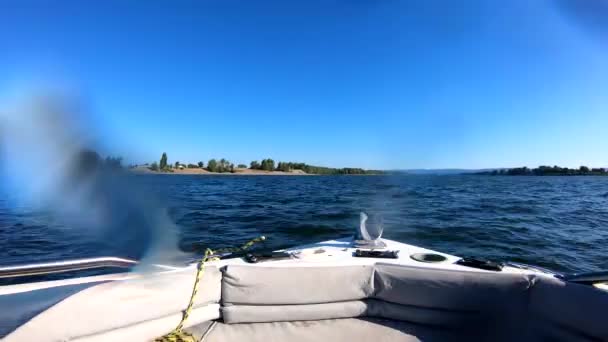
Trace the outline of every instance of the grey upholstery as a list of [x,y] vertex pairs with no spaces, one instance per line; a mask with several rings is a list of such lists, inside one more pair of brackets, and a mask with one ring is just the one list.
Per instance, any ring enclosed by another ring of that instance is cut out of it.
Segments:
[[457,328],[473,324],[479,321],[480,312],[467,310],[449,310],[433,308],[428,308],[417,306],[396,304],[379,300],[370,299],[367,302],[366,316],[377,317],[396,320],[441,327],[452,328]]
[[365,316],[369,305],[364,301],[348,301],[346,302],[341,302],[314,304],[286,305],[231,305],[222,307],[221,309],[224,322],[229,323],[258,322],[291,321],[300,321],[339,318],[348,318]]
[[368,311],[368,315],[443,327],[454,327],[483,339],[502,340],[511,340],[515,331],[521,339],[521,329],[527,325],[526,316],[530,288],[533,282],[532,277],[521,274],[508,274],[484,272],[465,272],[450,270],[428,269],[385,264],[378,264],[375,270],[374,283],[375,289],[374,298],[378,299],[376,305],[380,311],[372,310]]
[[494,274],[487,272],[463,272],[407,267],[389,264],[370,266],[285,268],[272,267],[229,266],[225,269],[222,287],[222,314],[224,323],[252,323],[286,321],[298,321],[362,317],[375,317],[408,322],[443,328],[450,328],[485,336],[501,334],[523,324],[522,319],[526,310],[528,299],[527,293],[532,283],[528,276],[520,275]]
[[287,268],[240,266],[228,266],[223,270],[222,287],[222,314],[224,322],[229,323],[287,321],[356,317],[364,315],[367,303],[360,301],[373,294],[373,266],[320,267]]
[[[583,285],[567,283],[552,277],[488,272],[463,272],[382,264],[371,266],[322,267],[294,267],[226,266],[219,272],[214,266],[206,269],[188,324],[196,325],[187,329],[207,341],[285,341],[292,342],[315,341],[463,341],[608,341],[608,293]],[[70,340],[89,341],[152,340],[176,326],[188,301],[195,274],[190,269],[102,284],[84,289],[78,288],[57,289],[72,295],[62,300],[65,293],[42,291],[33,294],[51,298],[42,305],[53,305],[3,338],[7,341],[61,341]],[[8,310],[4,316],[15,314],[9,308],[12,302],[4,299]],[[18,295],[13,299],[19,301],[25,298]],[[8,328],[0,324],[0,333]],[[78,323],[65,326],[65,321]]]
[[[263,341],[274,340],[269,334],[275,330],[283,340],[306,341],[317,336],[317,340],[339,340],[344,333],[345,341],[382,332],[390,340],[404,340],[413,339],[422,331],[428,335],[427,330],[449,332],[440,336],[449,340],[464,338],[483,341],[538,340],[557,340],[608,341],[608,312],[608,294],[584,285],[566,284],[550,277],[488,272],[466,272],[409,267],[390,264],[378,264],[371,266],[279,268],[269,267],[229,266],[223,270],[222,291],[222,306],[223,323],[242,323],[231,325],[221,324],[215,334],[225,341],[257,335],[266,337]],[[406,336],[392,332],[394,324],[420,327]],[[370,331],[354,333],[358,323]]]
[[45,310],[68,297],[78,292],[100,283],[99,281],[94,283],[80,284],[61,286],[7,295],[0,296],[0,339],[21,325]]
[[222,283],[222,300],[224,304],[229,303],[259,305],[278,305],[311,304],[358,300],[366,298],[373,292],[372,281],[374,270],[373,266],[314,267],[297,267],[293,268],[271,267],[263,267],[232,265],[224,269]]
[[[181,321],[183,309],[188,305],[196,275],[193,267],[184,269],[105,283],[86,288],[58,302],[16,329],[3,339],[7,341],[64,341],[77,339],[91,341],[114,341],[123,340],[138,341],[151,340],[173,329]],[[216,267],[207,267],[199,285],[199,290],[192,309],[188,323],[218,319],[220,315],[221,283],[221,274]]]
[[376,268],[374,283],[375,289],[374,298],[394,303],[430,308],[465,311],[477,311],[493,306],[502,306],[508,301],[511,305],[513,300],[521,302],[522,295],[526,293],[531,285],[531,281],[526,275],[518,275],[483,272],[464,272],[449,270],[428,269],[382,264],[378,264]]
[[203,341],[208,342],[224,341],[271,342],[322,342],[326,341],[337,342],[378,342],[401,341],[405,342],[414,341],[455,341],[464,339],[456,332],[431,328],[404,322],[374,318],[350,319],[339,319],[308,321],[237,324],[229,324],[217,323],[210,331]]
[[557,341],[608,341],[608,293],[589,286],[563,282],[557,279],[545,278],[539,278],[531,291],[529,311],[535,327],[535,336],[542,339]]

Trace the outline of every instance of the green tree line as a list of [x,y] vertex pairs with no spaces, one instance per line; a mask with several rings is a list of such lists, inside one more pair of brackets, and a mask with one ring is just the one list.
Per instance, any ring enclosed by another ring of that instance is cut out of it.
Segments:
[[250,164],[250,169],[260,170],[269,171],[274,171],[275,169],[275,164],[274,160],[269,158],[270,159],[263,159],[260,164],[258,161],[252,161]]
[[[367,170],[360,168],[334,168],[310,165],[299,162],[281,162],[275,163],[274,159],[268,158],[260,161],[252,161],[249,166],[249,169],[257,170],[290,172],[296,170],[300,170],[308,174],[332,175],[365,174],[381,174],[385,172],[374,170]],[[223,158],[218,160],[216,159],[211,159],[207,162],[206,167],[204,162],[200,161],[196,164],[181,164],[178,160],[173,164],[169,163],[167,153],[162,153],[159,163],[155,162],[149,165],[149,169],[154,171],[167,172],[173,172],[173,168],[185,167],[188,168],[199,168],[208,170],[209,172],[222,173],[230,172],[234,173],[236,168],[247,168],[246,164],[239,164],[235,168],[235,164]]]
[[222,173],[229,172],[234,173],[235,169],[234,164],[223,158],[218,161],[216,159],[212,159],[207,163],[207,167],[206,169],[211,172],[217,172]]
[[277,171],[290,172],[294,170],[300,170],[306,173],[311,174],[331,175],[350,174],[381,174],[384,172],[377,170],[367,170],[360,168],[334,168],[310,165],[299,162],[278,162],[275,167],[275,161],[271,159],[265,159],[260,162],[256,161],[252,161],[250,164],[250,169],[255,169],[269,171]]
[[608,169],[604,168],[590,168],[586,166],[581,166],[578,168],[571,168],[555,166],[540,166],[537,168],[532,168],[524,167],[504,169],[481,172],[477,174],[486,175],[495,175],[518,176],[577,176],[600,175],[608,175]]
[[195,168],[205,169],[211,172],[234,172],[235,169],[234,164],[223,158],[219,160],[214,159],[210,159],[207,163],[206,168],[204,162],[200,161],[196,164],[191,163],[185,164],[181,163],[177,161],[173,164],[169,163],[167,153],[163,152],[161,156],[160,161],[151,163],[148,168],[153,171],[168,172],[173,172],[173,169],[182,168],[194,169]]

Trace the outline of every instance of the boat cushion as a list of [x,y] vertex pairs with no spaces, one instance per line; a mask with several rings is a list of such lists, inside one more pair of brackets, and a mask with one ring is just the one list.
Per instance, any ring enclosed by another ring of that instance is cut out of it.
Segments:
[[314,304],[286,305],[228,305],[221,308],[222,315],[224,323],[239,323],[285,321],[301,321],[325,319],[340,318],[347,318],[365,316],[367,309],[367,303],[364,301],[349,301],[345,302],[341,302]]
[[309,267],[272,267],[229,265],[223,270],[222,287],[222,304],[265,305],[313,304],[359,300],[366,298],[373,293],[373,266]]
[[240,342],[244,341],[253,342],[285,341],[294,342],[316,342],[321,341],[346,342],[421,341],[459,341],[467,339],[455,332],[447,330],[427,327],[399,321],[374,318],[349,318],[345,319],[336,319],[312,321],[302,321],[259,323],[229,324],[218,323],[213,326],[202,341],[207,342]]
[[375,309],[369,311],[369,314],[394,319],[436,326],[453,327],[475,334],[481,339],[498,340],[508,340],[523,337],[514,335],[525,326],[529,294],[529,290],[533,283],[531,276],[522,274],[510,274],[490,272],[458,271],[411,267],[388,264],[377,264],[374,278],[375,298],[379,300]]
[[[182,270],[167,272],[156,275],[148,275],[144,277],[105,283],[85,289],[56,304],[15,330],[8,338],[17,338],[23,331],[28,340],[51,341],[61,341],[134,325],[167,317],[176,317],[164,321],[163,329],[169,331],[178,323],[182,312],[189,302],[196,273],[193,267]],[[221,274],[216,267],[207,267],[199,285],[199,289],[193,308],[201,308],[211,305],[210,309],[204,311],[201,319],[215,319],[219,317],[219,302],[221,295]],[[78,324],[65,324],[65,322],[78,322]]]
[[363,317],[378,317],[464,331],[474,331],[480,336],[490,338],[497,334],[506,334],[517,330],[523,323],[527,308],[529,289],[532,283],[530,276],[517,274],[500,274],[488,272],[464,272],[411,267],[388,264],[377,264],[373,266],[311,267],[288,268],[282,267],[229,266],[225,269],[222,284],[222,314],[224,323],[246,323],[284,321],[295,321]]
[[340,302],[316,304],[282,305],[226,305],[221,308],[223,323],[249,323],[283,321],[299,321],[361,317],[367,316],[405,321],[436,326],[457,328],[467,324],[476,324],[480,319],[480,313],[476,311],[435,309],[391,303],[380,300],[368,299],[367,300]]
[[[180,312],[165,316],[161,318],[148,320],[134,324],[114,329],[107,330],[95,333],[91,335],[86,335],[76,338],[70,339],[70,341],[79,342],[92,342],[123,341],[127,342],[136,341],[153,341],[157,338],[162,336],[173,330],[181,320],[184,315]],[[193,326],[203,327],[212,323],[218,318],[219,304],[209,304],[204,306],[195,308],[192,310],[184,326],[186,328]],[[20,342],[24,340],[7,340],[6,342]],[[50,339],[36,340],[39,341],[49,341]],[[200,338],[199,332],[194,334]]]
[[100,282],[95,283],[75,284],[59,286],[12,294],[0,295],[0,326],[0,339],[45,310],[50,307],[70,296],[89,287],[99,284]]
[[537,281],[531,290],[530,305],[530,314],[535,323],[536,331],[543,339],[558,341],[608,341],[608,292],[596,289],[591,286],[564,282],[555,278],[543,277],[538,277]]
[[506,305],[514,305],[525,306],[526,300],[526,293],[532,284],[529,276],[521,274],[506,274],[486,272],[468,272],[411,267],[388,264],[377,264],[375,270],[374,284],[375,290],[374,297],[388,302],[413,306],[439,309],[463,311],[477,311],[491,307],[502,308]]

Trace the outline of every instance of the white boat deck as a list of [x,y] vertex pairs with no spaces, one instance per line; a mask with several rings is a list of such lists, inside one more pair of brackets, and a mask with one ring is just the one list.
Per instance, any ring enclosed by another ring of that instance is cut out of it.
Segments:
[[[282,250],[293,254],[294,258],[281,260],[263,261],[252,265],[241,258],[232,258],[207,262],[207,265],[220,267],[225,265],[246,264],[257,267],[294,267],[364,265],[379,263],[390,263],[415,267],[478,272],[492,272],[454,264],[460,257],[423,248],[391,240],[383,239],[386,244],[386,250],[400,250],[398,259],[380,258],[362,258],[353,256],[356,249],[351,238],[345,238],[320,242],[312,244],[299,246]],[[118,273],[105,275],[14,285],[0,286],[0,295],[24,292],[40,289],[75,284],[81,284],[105,281],[115,281],[136,278],[142,276],[137,273]],[[416,253],[435,253],[446,257],[445,261],[434,263],[422,262],[414,260],[409,256]],[[196,262],[182,268],[168,267],[166,271],[160,271],[159,273],[182,271],[189,268],[195,273]],[[502,273],[531,273],[538,274],[537,272],[510,267],[504,267]]]
[[[293,254],[295,258],[280,260],[265,261],[254,264],[249,264],[241,258],[228,259],[207,263],[219,266],[235,264],[245,264],[263,267],[292,267],[362,265],[368,265],[378,263],[389,263],[415,267],[481,272],[492,272],[454,264],[460,257],[390,240],[383,239],[387,246],[382,250],[399,250],[398,259],[384,258],[367,258],[355,257],[354,253],[357,248],[353,243],[352,238],[345,238],[294,247],[282,250]],[[445,256],[446,260],[438,263],[422,262],[414,260],[410,256],[417,253],[431,253]],[[513,273],[535,273],[512,267],[504,267],[502,272]]]

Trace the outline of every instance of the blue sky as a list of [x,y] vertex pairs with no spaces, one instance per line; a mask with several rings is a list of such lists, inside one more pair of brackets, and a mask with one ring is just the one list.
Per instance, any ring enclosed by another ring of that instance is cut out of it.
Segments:
[[41,83],[76,89],[87,100],[96,129],[109,153],[120,154],[135,162],[154,161],[166,150],[171,161],[193,162],[221,156],[238,163],[269,157],[330,166],[354,166],[370,168],[469,168],[531,166],[542,164],[608,166],[608,31],[606,2],[548,1],[333,1],[329,0],[283,1],[81,1],[14,1],[0,3],[0,89],[6,93]]

